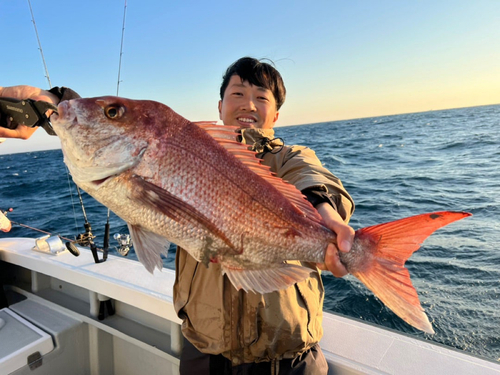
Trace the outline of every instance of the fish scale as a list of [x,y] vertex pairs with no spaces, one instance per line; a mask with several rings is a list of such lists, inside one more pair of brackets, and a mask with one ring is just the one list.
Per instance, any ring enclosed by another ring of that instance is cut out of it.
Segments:
[[[179,159],[180,163],[172,163],[165,172],[166,175],[181,175],[181,180],[188,181],[189,177],[181,174],[198,175],[196,189],[197,195],[193,189],[192,194],[180,187],[172,193],[178,196],[186,202],[194,206],[201,212],[212,219],[217,226],[221,228],[223,232],[234,233],[230,240],[238,250],[241,241],[239,233],[244,233],[246,228],[251,227],[264,229],[264,233],[254,234],[254,238],[263,238],[269,236],[271,232],[269,227],[261,227],[258,223],[276,223],[276,227],[284,227],[288,225],[285,221],[277,222],[281,218],[274,213],[279,210],[267,193],[270,187],[255,184],[255,180],[260,178],[249,172],[248,169],[236,163],[222,165],[218,162],[224,150],[217,152],[204,151],[203,143],[199,148],[202,155],[212,158],[207,161],[200,157],[184,152],[193,146],[183,144],[191,138],[183,136],[170,142],[179,145],[179,149],[169,149],[165,155],[166,159]],[[248,245],[253,251],[248,253],[254,263],[282,262],[283,256],[279,256],[279,260],[271,258],[271,254],[277,253],[270,251],[278,246],[283,247],[283,237],[275,236],[270,240],[261,243],[267,246],[261,252],[255,242]],[[222,174],[225,179],[225,184],[231,185],[224,190],[231,192],[242,188],[257,187],[247,194],[227,194],[221,193],[219,188],[213,188],[220,184]],[[244,215],[230,207],[249,207]],[[321,261],[323,253],[321,256],[310,260]],[[262,204],[254,198],[261,197],[260,201],[265,200]],[[286,249],[290,252],[290,245],[285,243]],[[257,255],[268,255],[261,259]],[[227,161],[227,157],[223,156],[223,161]],[[200,204],[199,202],[205,202],[206,206]]]

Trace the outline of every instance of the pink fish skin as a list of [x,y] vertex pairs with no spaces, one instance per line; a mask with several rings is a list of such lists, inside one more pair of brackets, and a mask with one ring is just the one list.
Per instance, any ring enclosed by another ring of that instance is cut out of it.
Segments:
[[[323,263],[327,244],[336,244],[336,235],[326,227],[320,216],[295,187],[272,175],[267,167],[262,165],[253,152],[237,141],[239,128],[206,122],[192,123],[161,103],[113,97],[67,100],[60,104],[52,123],[61,141],[65,161],[76,184],[127,222],[138,258],[150,272],[162,267],[161,254],[166,255],[170,241],[182,247],[196,259],[208,266],[209,262],[218,262],[236,289],[266,293],[285,288],[308,277],[313,270],[293,261]],[[343,265],[407,323],[432,334],[432,327],[421,306],[404,263],[430,234],[441,227],[471,214],[462,212],[435,212],[357,230],[352,251],[341,255]]]

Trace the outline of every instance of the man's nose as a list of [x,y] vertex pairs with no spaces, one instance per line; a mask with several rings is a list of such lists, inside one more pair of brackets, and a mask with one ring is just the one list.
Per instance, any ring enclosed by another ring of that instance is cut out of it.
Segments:
[[254,112],[256,111],[256,107],[253,99],[251,98],[249,98],[243,102],[241,106],[243,110],[248,110],[246,111]]

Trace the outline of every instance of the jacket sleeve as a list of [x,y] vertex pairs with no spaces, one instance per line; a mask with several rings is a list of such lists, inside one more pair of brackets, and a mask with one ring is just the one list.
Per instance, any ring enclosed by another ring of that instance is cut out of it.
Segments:
[[[306,196],[310,202],[314,205],[327,201],[334,207],[347,224],[354,210],[354,202],[343,186],[341,181],[323,166],[313,150],[307,147],[301,146],[285,146],[278,157],[270,164],[271,170],[277,174],[277,176],[292,184]],[[268,153],[264,158],[270,154]]]

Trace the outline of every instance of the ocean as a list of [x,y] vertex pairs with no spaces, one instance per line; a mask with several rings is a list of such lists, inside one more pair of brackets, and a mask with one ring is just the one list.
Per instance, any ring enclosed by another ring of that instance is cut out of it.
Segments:
[[[326,167],[341,179],[357,205],[350,224],[355,229],[431,211],[451,210],[472,212],[473,216],[447,226],[433,234],[406,263],[422,303],[436,331],[436,335],[428,335],[409,326],[390,311],[352,276],[338,279],[330,275],[323,275],[326,290],[325,310],[393,329],[415,337],[439,343],[496,361],[500,359],[500,205],[500,105],[476,107],[282,127],[276,128],[276,136],[283,138],[287,144],[299,144],[311,147]],[[14,208],[8,217],[14,222],[71,238],[83,231],[83,217],[74,185],[70,182],[60,149],[0,156],[0,209]],[[102,245],[107,210],[83,192],[86,213],[98,245]],[[0,233],[1,237],[36,237],[43,234],[15,224],[10,234]],[[111,213],[111,234],[128,232],[122,220]],[[164,261],[165,267],[174,269],[174,254]],[[127,257],[136,260],[133,250]]]

